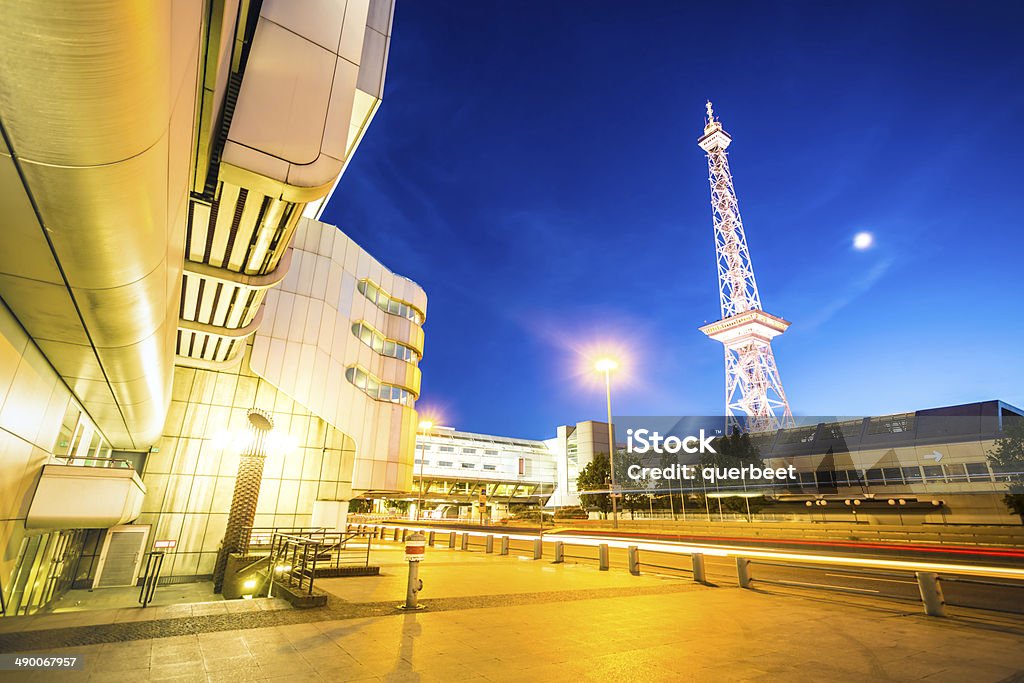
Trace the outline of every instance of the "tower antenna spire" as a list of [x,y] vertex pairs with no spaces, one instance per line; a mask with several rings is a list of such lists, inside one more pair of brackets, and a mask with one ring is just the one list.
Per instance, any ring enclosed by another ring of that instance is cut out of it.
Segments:
[[726,414],[728,430],[737,427],[751,431],[764,431],[795,425],[771,348],[771,339],[785,332],[791,323],[763,311],[746,240],[726,151],[732,139],[714,118],[712,105],[709,100],[706,105],[708,121],[698,144],[707,154],[709,172],[722,320],[698,328],[711,338],[723,343],[725,352],[726,396]]

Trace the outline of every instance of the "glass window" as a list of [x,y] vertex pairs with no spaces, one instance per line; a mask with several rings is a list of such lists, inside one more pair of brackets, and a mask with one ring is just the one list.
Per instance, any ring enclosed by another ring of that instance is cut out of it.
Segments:
[[453,462],[451,461],[446,461],[442,460],[437,462],[438,466],[443,467],[449,467],[453,466]]
[[931,466],[922,466],[925,481],[944,481],[943,468],[941,465],[933,465]]
[[461,449],[463,453],[475,454],[478,450],[475,448],[469,448],[465,447]]
[[784,430],[779,437],[778,444],[807,443],[813,440],[817,426]]
[[450,446],[440,446],[438,451],[445,452],[454,452],[454,447]]
[[465,469],[473,469],[477,466],[473,463],[467,463],[463,462],[462,464],[461,462],[461,467]]
[[817,484],[824,487],[836,487],[835,471],[827,470],[815,472],[816,476]]
[[75,430],[80,418],[81,412],[73,401],[70,401],[64,415],[56,442],[53,449],[54,454],[60,456],[66,456],[72,452],[72,439],[75,434]]
[[485,450],[485,454],[488,455],[498,455],[500,451],[496,450]]
[[382,310],[390,314],[401,316],[413,321],[418,325],[423,323],[423,314],[407,303],[394,299],[366,279],[359,281],[357,287],[359,291]]
[[966,481],[967,476],[964,464],[948,464],[944,466],[948,480],[951,482],[962,481]]
[[969,481],[991,481],[991,477],[986,463],[968,463],[965,465]]
[[873,468],[866,471],[866,483],[869,485],[882,485],[885,483],[881,468]]
[[914,414],[907,414],[870,418],[868,431],[870,434],[902,433],[912,431]]
[[408,405],[412,403],[413,397],[410,392],[400,387],[382,383],[374,377],[360,368],[354,366],[346,369],[346,378],[354,385],[368,394],[371,398]]
[[885,480],[886,485],[903,484],[902,470],[898,467],[890,467],[881,469]]
[[383,335],[364,322],[353,323],[352,330],[354,335],[377,353],[407,361],[418,360],[418,354],[411,348],[397,341],[385,339]]
[[483,469],[489,471],[495,471],[496,469],[496,465],[492,465],[487,464],[483,465]]
[[919,467],[915,466],[901,468],[904,480],[908,483],[920,482],[922,480],[922,476]]

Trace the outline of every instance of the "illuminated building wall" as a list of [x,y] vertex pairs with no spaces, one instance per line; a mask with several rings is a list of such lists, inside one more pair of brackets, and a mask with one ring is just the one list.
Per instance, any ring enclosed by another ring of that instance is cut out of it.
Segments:
[[390,271],[336,228],[304,218],[298,226],[290,271],[279,286],[267,294],[264,320],[253,339],[252,369],[354,439],[357,455],[351,486],[359,493],[397,493],[411,490],[416,418],[414,403],[420,392],[419,360],[422,353],[426,295],[417,284]]
[[136,524],[150,524],[152,539],[175,539],[178,545],[166,561],[164,575],[212,575],[217,550],[224,534],[239,458],[237,435],[245,430],[247,408],[259,408],[273,415],[275,438],[270,440],[254,527],[310,527],[315,500],[348,500],[355,452],[353,440],[249,370],[247,350],[240,366],[232,371],[212,371],[178,367],[175,371],[173,396],[163,436],[147,458],[143,480],[148,488],[142,512]]

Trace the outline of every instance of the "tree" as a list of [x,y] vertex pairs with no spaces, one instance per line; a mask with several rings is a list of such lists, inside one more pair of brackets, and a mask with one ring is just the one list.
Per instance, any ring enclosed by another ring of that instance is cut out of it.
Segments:
[[[586,491],[607,491],[610,483],[610,471],[608,454],[594,454],[594,458],[581,469],[577,478],[577,490],[581,492]],[[605,518],[611,509],[611,500],[608,493],[580,493],[581,502],[585,508],[597,508]]]
[[1024,418],[1009,417],[1004,422],[1004,435],[994,443],[994,448],[987,453],[987,457],[994,471],[998,473],[1004,473],[1009,485],[1006,493],[1003,497],[1003,501],[1010,512],[1019,516],[1024,524]]
[[[582,469],[577,478],[577,491],[609,491],[611,480],[608,454],[599,453],[594,455],[593,460]],[[615,483],[620,487],[628,490],[634,488],[628,476],[629,465],[639,463],[639,459],[634,455],[628,454],[624,451],[617,451],[615,457]],[[596,507],[607,519],[607,513],[613,509],[609,493],[581,493],[580,497],[582,505],[587,508]],[[638,506],[646,504],[646,493],[626,493],[620,500],[624,505],[619,505],[620,510],[625,506],[631,510]]]
[[[757,465],[761,463],[760,451],[747,432],[743,432],[734,427],[730,435],[716,438],[712,443],[715,453],[703,453],[700,458],[700,466],[724,469],[739,467],[746,465]],[[744,497],[727,497],[718,501],[721,507],[731,512],[744,513],[749,517],[752,513],[757,512],[767,504],[764,496]],[[746,495],[746,486],[744,481],[743,488]],[[716,481],[716,490],[720,487]]]

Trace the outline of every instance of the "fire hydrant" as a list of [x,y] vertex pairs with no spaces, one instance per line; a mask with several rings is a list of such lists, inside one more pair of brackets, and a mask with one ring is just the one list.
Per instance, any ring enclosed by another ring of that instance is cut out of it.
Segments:
[[420,562],[424,559],[426,543],[424,535],[420,532],[416,532],[407,537],[405,548],[405,558],[409,565],[406,600],[405,604],[398,607],[402,609],[411,610],[423,609],[425,607],[418,604],[418,593],[423,589],[423,582],[418,576],[418,569]]

